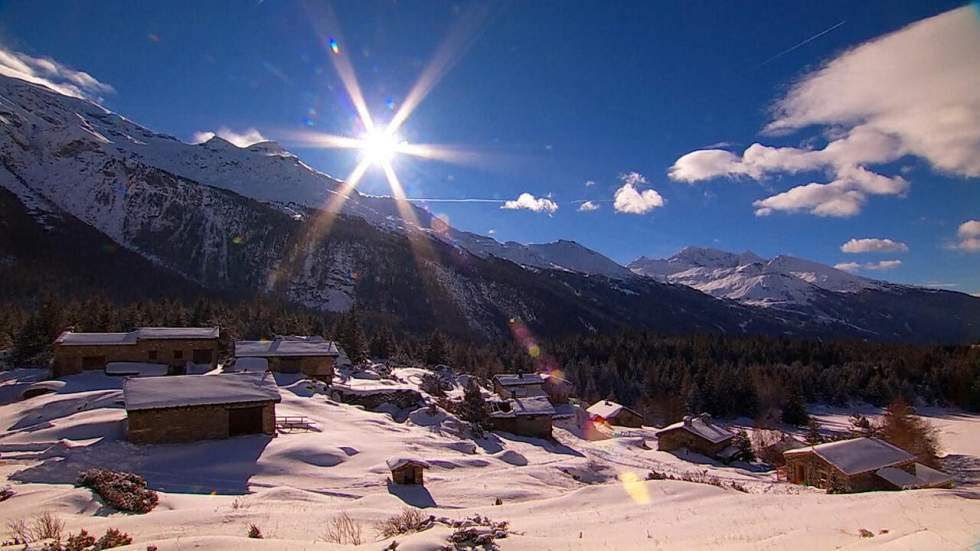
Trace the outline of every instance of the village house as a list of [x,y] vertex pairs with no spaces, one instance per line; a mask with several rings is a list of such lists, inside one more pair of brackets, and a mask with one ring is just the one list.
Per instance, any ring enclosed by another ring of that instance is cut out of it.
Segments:
[[614,426],[635,427],[641,427],[644,420],[642,415],[634,410],[620,404],[607,400],[601,400],[588,408],[587,411],[591,419],[595,421],[607,423]]
[[400,456],[389,458],[386,463],[390,470],[392,482],[396,484],[417,485],[424,485],[423,476],[423,471],[430,467],[428,463],[420,459],[409,457]]
[[832,442],[785,451],[783,455],[786,461],[785,472],[789,482],[842,492],[855,492],[886,489],[903,489],[947,486],[952,483],[949,475],[916,462],[913,455],[904,450],[877,438],[856,438]]
[[711,416],[705,413],[698,416],[685,416],[683,420],[663,428],[656,433],[658,441],[658,451],[671,451],[685,449],[709,457],[726,459],[732,455],[734,448],[731,444],[735,435],[727,429],[712,422]]
[[524,374],[498,374],[493,377],[494,392],[504,399],[521,398],[536,396],[547,396],[552,405],[567,404],[574,388],[570,382],[553,374],[541,373],[526,373]]
[[109,363],[127,362],[166,365],[170,374],[182,374],[188,363],[212,369],[217,366],[219,327],[142,327],[128,332],[106,333],[89,333],[65,331],[54,342],[54,354],[53,371],[55,378],[91,370],[104,370]]
[[134,378],[126,380],[123,387],[128,439],[135,443],[167,443],[226,438],[234,436],[253,434],[275,435],[275,404],[282,400],[272,375],[226,374],[222,375],[187,375],[168,377]]
[[496,405],[495,409],[490,413],[494,429],[518,435],[545,438],[551,437],[552,431],[552,420],[556,412],[546,396],[530,396],[522,398],[514,398]]
[[236,362],[244,358],[262,358],[267,360],[268,370],[284,373],[301,373],[309,377],[329,382],[333,379],[335,361],[340,354],[335,343],[320,336],[277,336],[271,340],[249,341],[236,341],[234,347]]

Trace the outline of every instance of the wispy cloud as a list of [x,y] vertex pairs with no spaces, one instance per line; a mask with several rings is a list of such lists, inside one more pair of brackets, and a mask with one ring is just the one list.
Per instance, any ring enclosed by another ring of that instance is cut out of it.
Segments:
[[87,72],[76,70],[50,58],[44,57],[36,57],[11,50],[0,44],[0,74],[20,79],[45,86],[59,93],[70,96],[101,102],[104,95],[114,93],[113,87],[98,80]]
[[596,182],[592,180],[588,180],[583,184],[587,187],[591,187],[595,185],[596,183]]
[[217,136],[230,142],[239,147],[247,147],[256,143],[268,141],[256,128],[251,127],[239,132],[230,129],[226,127],[221,127],[216,132],[212,131],[203,131],[195,132],[192,137],[192,143],[203,143]]
[[798,81],[774,107],[772,120],[763,130],[769,134],[785,134],[809,127],[822,127],[829,142],[822,150],[805,147],[772,147],[754,143],[740,155],[719,149],[697,150],[678,159],[668,173],[676,181],[695,182],[722,177],[760,180],[772,175],[823,171],[831,181],[807,183],[755,202],[756,214],[762,216],[778,212],[803,212],[820,216],[856,216],[872,196],[904,195],[910,186],[902,176],[877,173],[867,167],[888,164],[908,154],[923,158],[939,171],[969,177],[980,176],[980,92],[976,67],[980,66],[980,30],[973,5],[924,20],[846,51]]
[[599,204],[593,201],[585,201],[580,204],[577,210],[581,212],[590,212],[598,210],[601,206]]
[[845,253],[853,254],[868,253],[904,253],[909,251],[908,247],[905,243],[896,241],[890,239],[874,238],[863,238],[859,239],[853,238],[841,245],[840,250]]
[[546,197],[538,197],[526,192],[520,194],[517,199],[505,201],[501,208],[504,209],[517,210],[522,209],[529,210],[534,212],[552,214],[558,210],[558,204]]
[[834,265],[835,269],[853,272],[854,271],[860,271],[864,270],[869,271],[878,271],[895,269],[902,265],[902,260],[883,260],[881,261],[864,263],[852,262],[839,263]]

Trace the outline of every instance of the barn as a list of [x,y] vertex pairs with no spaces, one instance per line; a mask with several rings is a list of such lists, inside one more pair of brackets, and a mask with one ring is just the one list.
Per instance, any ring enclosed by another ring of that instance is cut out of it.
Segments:
[[309,377],[329,382],[333,379],[334,366],[339,354],[336,344],[319,336],[277,336],[271,340],[249,341],[236,341],[234,349],[234,355],[237,361],[244,358],[263,358],[267,360],[269,370],[284,373],[301,373]]
[[685,449],[709,457],[722,457],[730,455],[728,448],[732,443],[734,434],[725,428],[713,422],[710,415],[704,413],[698,416],[685,416],[682,421],[663,428],[656,433],[658,440],[658,451],[671,451]]
[[595,421],[607,423],[614,426],[635,427],[641,427],[644,420],[641,414],[627,407],[612,401],[606,400],[602,400],[590,406],[587,410],[591,419]]
[[104,370],[109,363],[126,362],[166,365],[169,373],[183,373],[187,363],[202,366],[209,371],[217,366],[219,327],[142,327],[128,332],[76,332],[69,330],[62,333],[54,342],[54,353],[53,372],[56,377],[75,374],[90,370]]
[[551,437],[552,431],[552,420],[556,412],[546,396],[531,396],[531,397],[511,399],[496,406],[495,410],[491,412],[491,420],[495,430],[507,432],[518,435],[545,438]]
[[951,483],[951,476],[916,462],[913,455],[904,450],[877,438],[854,438],[785,451],[783,455],[786,461],[785,469],[787,478],[790,482],[841,492],[854,492],[889,489],[902,489],[947,486]]
[[494,392],[504,399],[521,398],[536,396],[544,396],[543,383],[542,377],[536,373],[524,373],[522,374],[498,374],[493,377]]
[[226,438],[234,436],[253,434],[275,435],[275,404],[281,401],[278,388],[270,374],[225,374],[221,375],[190,375],[127,379],[123,386],[128,438],[133,443],[167,443]]

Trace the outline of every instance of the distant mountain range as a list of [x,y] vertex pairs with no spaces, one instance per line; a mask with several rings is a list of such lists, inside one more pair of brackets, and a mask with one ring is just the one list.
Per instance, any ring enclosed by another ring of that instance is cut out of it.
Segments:
[[[316,233],[324,204],[341,191],[341,181],[315,170],[271,141],[240,148],[218,137],[201,144],[189,144],[142,127],[95,104],[16,79],[0,76],[0,189],[0,210],[0,273],[29,265],[38,272],[57,271],[60,283],[114,278],[122,257],[141,274],[128,283],[184,281],[192,289],[235,294],[269,293],[320,310],[343,311],[355,305],[418,330],[439,329],[494,338],[509,334],[508,320],[519,317],[540,334],[576,333],[631,327],[670,332],[715,332],[955,342],[980,339],[980,299],[964,294],[877,282],[802,259],[780,256],[768,261],[752,254],[689,248],[666,260],[639,258],[626,267],[573,241],[526,245],[494,239],[450,228],[436,232],[430,212],[411,205],[419,224],[406,223],[393,199],[350,192],[341,212],[324,237]],[[112,260],[99,251],[119,250]]]

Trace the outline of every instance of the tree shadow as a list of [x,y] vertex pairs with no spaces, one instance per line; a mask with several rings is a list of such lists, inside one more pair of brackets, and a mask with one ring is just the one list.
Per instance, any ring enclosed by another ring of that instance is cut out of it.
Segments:
[[430,492],[423,485],[406,485],[396,484],[389,479],[387,486],[389,493],[397,497],[407,504],[419,508],[425,508],[438,506]]
[[577,457],[586,457],[582,453],[554,439],[548,439],[523,436],[505,432],[500,432],[500,438],[504,440],[525,443],[539,447],[550,453],[562,454]]

